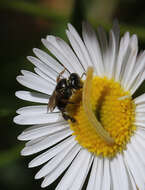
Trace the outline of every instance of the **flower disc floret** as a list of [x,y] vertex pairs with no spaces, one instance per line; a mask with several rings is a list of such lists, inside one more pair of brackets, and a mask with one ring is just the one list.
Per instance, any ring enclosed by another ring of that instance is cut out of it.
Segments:
[[70,123],[71,128],[74,132],[73,135],[75,135],[77,140],[81,146],[88,149],[91,152],[97,155],[100,155],[104,157],[111,157],[115,156],[118,152],[122,152],[125,148],[136,128],[134,124],[135,114],[135,105],[132,99],[129,94],[129,92],[125,92],[119,83],[113,80],[109,80],[105,77],[103,78],[95,76],[92,81],[91,107],[97,119],[101,124],[106,131],[107,131],[114,141],[114,143],[110,145],[104,139],[100,137],[100,135],[96,133],[95,129],[91,127],[91,123],[84,110],[82,102],[82,90],[75,93],[72,98],[72,101],[76,103],[75,105],[69,105],[66,110],[78,121],[74,123]]

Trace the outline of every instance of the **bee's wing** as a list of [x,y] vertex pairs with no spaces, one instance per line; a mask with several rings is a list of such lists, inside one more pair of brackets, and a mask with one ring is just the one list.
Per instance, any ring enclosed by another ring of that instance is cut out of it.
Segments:
[[50,110],[52,112],[56,106],[56,93],[55,90],[51,96],[50,95],[48,106],[48,112]]

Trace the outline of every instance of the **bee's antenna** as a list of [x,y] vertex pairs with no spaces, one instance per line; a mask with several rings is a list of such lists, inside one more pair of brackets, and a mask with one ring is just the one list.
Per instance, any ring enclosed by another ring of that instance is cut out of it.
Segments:
[[64,72],[65,72],[66,68],[63,68],[65,69],[61,72],[60,73],[57,78],[56,82],[58,83],[60,79]]

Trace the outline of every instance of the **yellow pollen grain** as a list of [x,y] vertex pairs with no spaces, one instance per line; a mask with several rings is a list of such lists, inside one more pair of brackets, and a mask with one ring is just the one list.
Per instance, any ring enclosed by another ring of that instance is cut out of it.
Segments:
[[70,128],[74,131],[73,135],[75,135],[77,140],[80,145],[96,155],[99,155],[105,157],[111,157],[115,156],[118,152],[122,152],[126,147],[126,146],[134,132],[136,128],[134,124],[135,114],[135,105],[129,93],[124,91],[121,87],[119,83],[112,80],[108,80],[106,77],[102,78],[98,77],[94,77],[92,81],[92,89],[91,100],[90,104],[93,111],[96,117],[104,128],[109,134],[111,136],[115,143],[111,145],[107,143],[104,139],[99,136],[93,128],[87,117],[82,104],[82,89],[77,91],[70,99],[76,104],[67,105],[67,111],[71,116],[75,118],[76,122],[70,122]]

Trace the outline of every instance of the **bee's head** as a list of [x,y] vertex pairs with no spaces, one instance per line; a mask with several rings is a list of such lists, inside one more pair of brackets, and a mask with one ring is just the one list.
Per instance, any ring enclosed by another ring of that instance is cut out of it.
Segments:
[[68,80],[69,84],[69,87],[73,89],[77,89],[75,90],[82,88],[82,83],[79,76],[77,75],[79,74],[73,73],[72,72]]
[[63,78],[65,79],[62,79],[57,83],[56,90],[59,90],[64,89],[68,87],[67,80],[68,79]]

